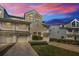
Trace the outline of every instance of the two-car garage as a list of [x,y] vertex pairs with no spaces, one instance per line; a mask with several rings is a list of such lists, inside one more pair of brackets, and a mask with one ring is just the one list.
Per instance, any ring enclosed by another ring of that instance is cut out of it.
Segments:
[[2,35],[4,36],[0,36],[0,44],[6,44],[10,43],[23,42],[27,42],[27,37],[25,36],[13,36],[9,35],[11,36],[5,35],[7,36]]

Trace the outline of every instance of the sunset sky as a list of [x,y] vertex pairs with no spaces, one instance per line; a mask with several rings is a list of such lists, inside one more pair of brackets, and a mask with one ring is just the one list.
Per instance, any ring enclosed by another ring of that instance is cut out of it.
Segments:
[[58,19],[56,20],[60,19],[63,19],[63,21],[68,21],[70,17],[71,18],[75,18],[79,19],[79,4],[75,3],[76,4],[70,4],[66,3],[68,4],[64,3],[65,4],[58,3],[60,4],[56,3],[12,3],[14,4],[10,3],[9,4],[7,3],[3,4],[0,4],[2,6],[7,10],[8,14],[16,16],[19,16],[23,17],[25,12],[27,12],[27,11],[35,9],[37,12],[38,10],[38,14],[39,12],[42,16],[43,14],[43,21],[47,22],[53,20]]

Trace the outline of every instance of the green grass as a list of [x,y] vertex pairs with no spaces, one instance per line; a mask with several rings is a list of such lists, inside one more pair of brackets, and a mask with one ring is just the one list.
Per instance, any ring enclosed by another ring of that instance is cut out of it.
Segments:
[[48,45],[32,45],[32,46],[35,50],[40,56],[79,56],[79,53],[74,52],[70,51],[60,48],[54,46]]

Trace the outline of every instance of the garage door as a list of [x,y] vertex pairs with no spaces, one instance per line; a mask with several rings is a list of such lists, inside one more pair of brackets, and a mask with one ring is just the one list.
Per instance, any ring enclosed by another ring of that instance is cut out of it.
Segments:
[[13,36],[5,36],[4,38],[7,44],[8,43],[13,43]]
[[6,43],[6,39],[5,41],[4,36],[0,36],[0,44],[5,44]]
[[14,37],[12,36],[3,36],[1,37],[2,43],[8,44],[6,43],[14,43],[15,41]]
[[23,36],[19,36],[17,39],[17,42],[24,43],[22,42],[27,42],[27,37]]

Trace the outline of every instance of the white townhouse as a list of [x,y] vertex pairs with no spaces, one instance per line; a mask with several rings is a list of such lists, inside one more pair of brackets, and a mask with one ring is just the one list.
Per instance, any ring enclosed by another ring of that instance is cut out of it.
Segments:
[[79,40],[79,20],[75,19],[74,19],[68,23],[59,25],[51,26],[49,28],[49,37],[52,38],[62,39],[73,40]]
[[[10,43],[23,42],[27,42],[28,37],[27,39],[27,37],[31,35],[33,32],[41,32],[45,29],[42,29],[46,27],[43,27],[41,20],[42,20],[42,16],[37,12],[38,11],[32,10],[28,12],[24,13],[24,17],[20,17],[16,16],[8,15],[7,11],[2,7],[0,5],[0,45],[1,43],[4,44]],[[35,23],[35,26],[38,28],[36,28],[32,25],[34,25]],[[42,26],[40,27],[39,25],[41,25]]]

